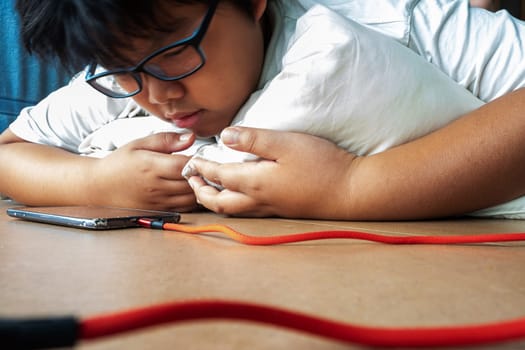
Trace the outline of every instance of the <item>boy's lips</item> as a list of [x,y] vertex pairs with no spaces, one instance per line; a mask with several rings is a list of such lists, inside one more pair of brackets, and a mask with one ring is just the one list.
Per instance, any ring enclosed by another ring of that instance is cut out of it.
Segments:
[[173,114],[167,113],[166,118],[173,121],[173,122],[177,127],[182,128],[189,129],[196,125],[200,121],[201,109],[193,112],[181,112]]

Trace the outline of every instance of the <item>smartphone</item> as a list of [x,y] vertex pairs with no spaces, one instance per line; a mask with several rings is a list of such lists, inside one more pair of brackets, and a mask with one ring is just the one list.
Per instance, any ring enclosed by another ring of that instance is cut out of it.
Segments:
[[26,220],[44,223],[85,229],[100,230],[117,229],[133,227],[139,227],[138,219],[145,218],[172,223],[180,222],[180,214],[176,212],[169,212],[121,208],[93,206],[60,206],[34,207],[20,206],[6,209],[9,216]]

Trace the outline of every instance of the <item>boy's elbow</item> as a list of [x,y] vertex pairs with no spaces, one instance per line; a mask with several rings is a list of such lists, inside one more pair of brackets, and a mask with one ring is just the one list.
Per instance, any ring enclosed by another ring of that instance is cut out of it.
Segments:
[[0,146],[3,145],[20,142],[26,142],[25,140],[15,135],[9,128],[5,130],[0,134]]

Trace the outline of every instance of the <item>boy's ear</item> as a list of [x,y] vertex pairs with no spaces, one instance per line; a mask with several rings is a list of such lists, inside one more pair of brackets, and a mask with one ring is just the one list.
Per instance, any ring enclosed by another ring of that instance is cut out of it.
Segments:
[[266,10],[267,4],[267,0],[251,0],[253,4],[254,16],[255,20],[259,21],[260,20],[261,20]]

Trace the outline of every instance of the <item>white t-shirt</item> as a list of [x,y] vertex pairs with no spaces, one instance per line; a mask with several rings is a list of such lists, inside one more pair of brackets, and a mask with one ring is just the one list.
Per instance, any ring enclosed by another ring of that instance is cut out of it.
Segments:
[[[436,129],[469,110],[525,84],[525,51],[522,43],[525,32],[525,24],[502,11],[495,14],[469,7],[468,0],[382,0],[354,1],[277,0],[270,3],[275,29],[265,62],[259,88],[235,118],[234,124],[310,132],[329,138],[336,138],[341,127],[339,115],[353,105],[349,100],[365,100],[359,124],[353,123],[349,133],[334,141],[355,153],[366,154],[378,152]],[[110,99],[95,91],[80,78],[52,94],[36,106],[25,109],[10,128],[16,135],[29,141],[57,146],[82,154],[102,155],[135,138],[159,131],[178,130],[170,124],[144,114],[132,99]],[[384,112],[393,108],[378,101],[394,103],[409,81],[420,86],[425,92],[424,84],[437,84],[426,72],[448,88],[440,90],[438,100],[428,91],[429,102],[436,111],[451,106],[445,118],[435,114],[421,123],[421,119],[403,118],[403,109],[416,115],[431,107],[422,102],[417,114],[412,100],[405,98],[405,105],[395,107],[401,112],[385,119]],[[347,45],[354,49],[366,49],[360,57],[366,58],[367,62],[360,62],[353,71],[348,68],[350,61],[339,59],[347,53],[337,47]],[[257,111],[273,111],[276,118],[268,124],[260,124],[262,118],[254,117]],[[356,88],[372,79],[382,88],[369,90]],[[394,64],[407,56],[413,64]],[[358,42],[361,37],[376,39],[380,42]],[[303,124],[286,124],[287,120],[303,120]],[[429,65],[411,52],[416,52],[434,65]],[[319,115],[308,123],[302,116]],[[350,87],[351,96],[340,95]],[[449,76],[460,85],[452,84],[445,75]],[[459,101],[457,105],[448,102],[448,98]],[[347,33],[352,33],[353,42],[349,42]],[[382,48],[383,43],[390,48],[386,53]],[[415,72],[421,72],[419,81]],[[383,34],[374,36],[370,32]]]

